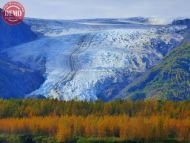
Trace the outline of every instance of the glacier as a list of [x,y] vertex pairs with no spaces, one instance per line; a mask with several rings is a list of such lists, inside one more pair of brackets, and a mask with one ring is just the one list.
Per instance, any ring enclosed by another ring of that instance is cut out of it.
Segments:
[[[23,84],[31,84],[31,80],[33,79],[32,84],[27,92],[22,93],[18,92],[15,96],[21,98],[30,98],[37,97],[51,98],[61,100],[83,100],[90,101],[99,100],[108,101],[114,99],[118,92],[128,84],[132,82],[141,74],[153,66],[159,63],[169,52],[183,41],[183,36],[180,32],[186,29],[185,25],[162,24],[159,20],[151,20],[140,18],[133,18],[129,19],[102,19],[80,20],[53,20],[31,19],[25,19],[24,23],[29,26],[32,33],[35,37],[27,42],[25,42],[0,49],[0,59],[8,61],[20,68],[23,67],[34,74],[23,74],[21,80],[25,79],[27,81]],[[1,94],[8,94],[2,91]],[[24,35],[27,37],[32,38],[27,35]],[[15,84],[19,84],[18,80]]]

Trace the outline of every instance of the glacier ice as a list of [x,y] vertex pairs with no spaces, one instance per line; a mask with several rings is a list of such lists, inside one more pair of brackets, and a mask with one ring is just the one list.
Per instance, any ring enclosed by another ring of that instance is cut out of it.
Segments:
[[1,55],[6,55],[8,59],[16,63],[20,63],[36,71],[41,71],[42,75],[45,79],[39,88],[26,95],[26,97],[30,97],[38,95],[42,95],[48,98],[52,98],[62,100],[70,100],[74,99],[87,101],[101,99],[105,101],[111,100],[125,85],[134,80],[137,76],[156,64],[183,40],[183,36],[178,32],[186,27],[182,26],[143,24],[145,23],[137,22],[130,20],[111,20],[107,19],[91,20],[52,21],[44,20],[29,19],[24,21],[32,27],[33,32],[37,34],[39,38],[30,42],[21,44],[1,51]]

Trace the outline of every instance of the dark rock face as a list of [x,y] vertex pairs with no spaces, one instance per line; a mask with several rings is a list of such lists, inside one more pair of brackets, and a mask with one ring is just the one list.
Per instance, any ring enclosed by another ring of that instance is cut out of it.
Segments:
[[23,22],[17,25],[13,26],[9,25],[3,21],[1,13],[2,13],[2,9],[0,9],[0,28],[1,26],[0,35],[0,50],[5,49],[3,48],[8,48],[24,43],[34,40],[37,38],[37,35],[31,31],[31,27],[27,25]]
[[185,25],[189,27],[190,27],[190,19],[185,19],[181,20],[177,20],[172,23],[174,25]]
[[[43,78],[40,72],[32,70],[20,64],[9,61],[9,57],[7,57],[1,53],[0,54],[0,98],[8,99],[11,98],[24,98],[24,96],[37,88],[39,88],[40,84],[43,82]],[[11,48],[21,44],[35,40],[37,36],[33,31],[32,33],[31,27],[26,24],[23,22],[17,25],[13,26],[9,25],[2,20],[2,14],[1,16],[2,9],[0,9],[0,53],[3,49],[10,48]]]
[[26,67],[19,65],[19,66],[14,63],[13,63],[6,61],[2,61],[0,58],[0,93],[1,93],[0,97],[5,99],[14,98],[24,98],[26,94],[30,93],[31,92],[37,88],[39,88],[39,87],[44,80],[44,79],[40,72],[36,71],[32,71],[32,70]]

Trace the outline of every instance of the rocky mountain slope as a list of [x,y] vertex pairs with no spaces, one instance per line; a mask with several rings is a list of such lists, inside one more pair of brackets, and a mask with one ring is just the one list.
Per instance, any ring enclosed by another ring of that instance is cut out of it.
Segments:
[[125,98],[136,100],[137,99],[153,99],[174,100],[189,100],[190,98],[190,43],[186,43],[186,44],[180,46],[174,50],[164,59],[162,63],[154,67],[144,75],[138,80],[135,82],[127,86],[127,88],[122,91],[121,94]]

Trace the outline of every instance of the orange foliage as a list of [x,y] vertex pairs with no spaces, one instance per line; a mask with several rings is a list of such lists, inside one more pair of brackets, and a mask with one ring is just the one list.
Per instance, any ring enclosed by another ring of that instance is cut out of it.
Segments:
[[135,116],[137,117],[130,117],[126,115],[110,116],[111,115],[101,116],[97,116],[91,115],[86,117],[80,116],[66,116],[58,117],[54,116],[42,117],[20,118],[0,119],[0,133],[15,134],[21,133],[40,134],[38,133],[56,137],[55,138],[59,141],[65,141],[79,136],[86,137],[118,137],[123,139],[127,139],[134,140],[141,139],[149,141],[160,140],[164,140],[170,138],[176,138],[179,140],[190,141],[190,118],[178,119],[171,118],[167,116],[161,116],[153,115],[149,117]]

